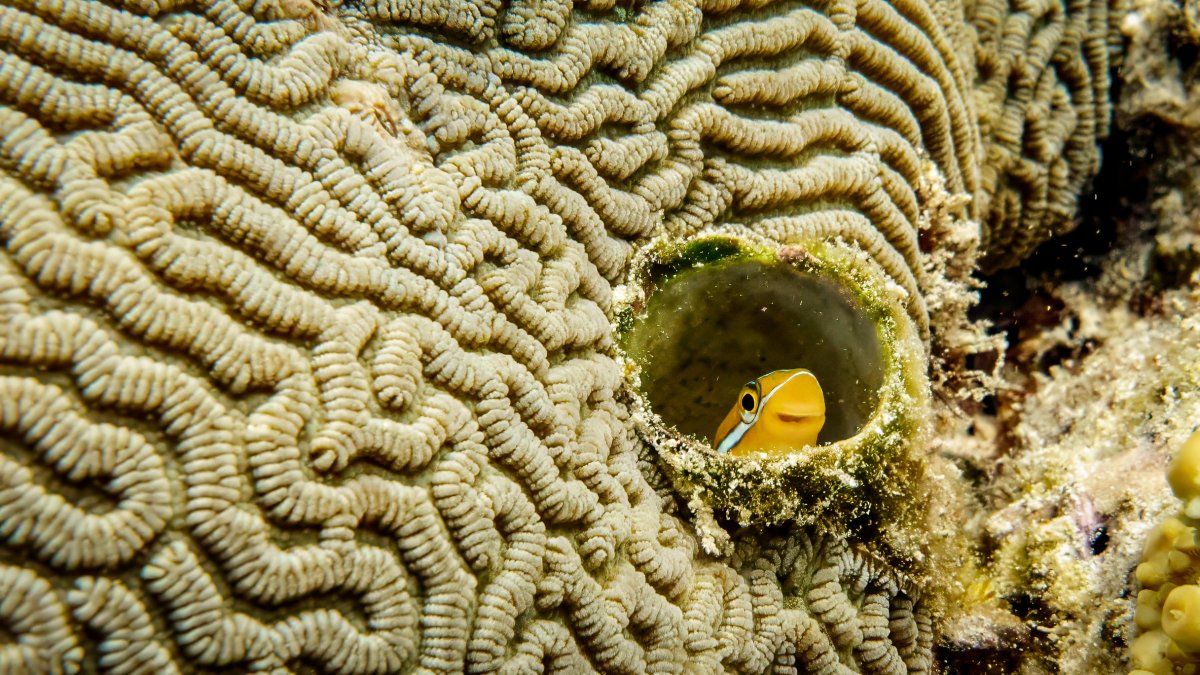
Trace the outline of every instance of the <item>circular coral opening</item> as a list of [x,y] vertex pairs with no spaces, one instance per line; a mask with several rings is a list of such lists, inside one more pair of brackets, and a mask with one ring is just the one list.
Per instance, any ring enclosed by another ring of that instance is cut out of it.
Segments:
[[841,283],[819,274],[803,271],[789,264],[739,260],[705,265],[660,278],[622,340],[627,352],[641,367],[641,391],[663,422],[709,443],[744,383],[777,369],[807,368],[819,378],[826,400],[826,421],[817,442],[823,444],[850,438],[869,420],[877,405],[885,374],[877,326]]

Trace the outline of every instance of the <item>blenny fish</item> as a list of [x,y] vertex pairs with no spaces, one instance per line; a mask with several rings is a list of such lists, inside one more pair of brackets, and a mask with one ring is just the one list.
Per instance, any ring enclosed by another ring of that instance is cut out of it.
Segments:
[[825,403],[822,389],[816,377],[806,368],[773,371],[745,384],[734,405],[719,426],[713,440],[714,447],[718,453],[744,456],[753,452],[777,453],[816,444],[818,435],[825,422]]

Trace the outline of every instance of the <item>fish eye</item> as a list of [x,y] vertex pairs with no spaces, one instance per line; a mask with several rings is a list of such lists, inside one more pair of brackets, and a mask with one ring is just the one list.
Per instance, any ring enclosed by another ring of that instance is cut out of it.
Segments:
[[745,386],[738,402],[740,409],[740,417],[743,423],[750,424],[754,419],[758,405],[758,392],[755,383],[751,382]]
[[746,392],[741,399],[741,404],[743,409],[747,411],[753,411],[755,403],[754,398],[752,393]]

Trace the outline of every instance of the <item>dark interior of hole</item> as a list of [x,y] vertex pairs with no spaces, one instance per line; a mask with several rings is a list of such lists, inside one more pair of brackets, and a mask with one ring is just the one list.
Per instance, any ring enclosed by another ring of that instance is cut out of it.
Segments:
[[622,340],[627,352],[641,365],[643,393],[656,413],[678,430],[708,441],[734,402],[743,383],[777,369],[809,368],[820,381],[826,400],[826,422],[817,442],[826,443],[848,438],[855,434],[873,413],[883,379],[883,366],[876,326],[837,282],[784,265],[743,262],[703,267],[676,275],[651,294],[643,312]]

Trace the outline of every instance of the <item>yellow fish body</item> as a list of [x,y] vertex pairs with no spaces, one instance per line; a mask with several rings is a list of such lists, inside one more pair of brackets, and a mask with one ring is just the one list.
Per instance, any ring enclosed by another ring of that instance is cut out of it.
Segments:
[[825,404],[822,390],[815,376],[806,369],[775,370],[744,385],[734,405],[719,426],[713,440],[713,445],[718,453],[744,456],[754,452],[781,452],[816,444],[818,435],[825,422]]

